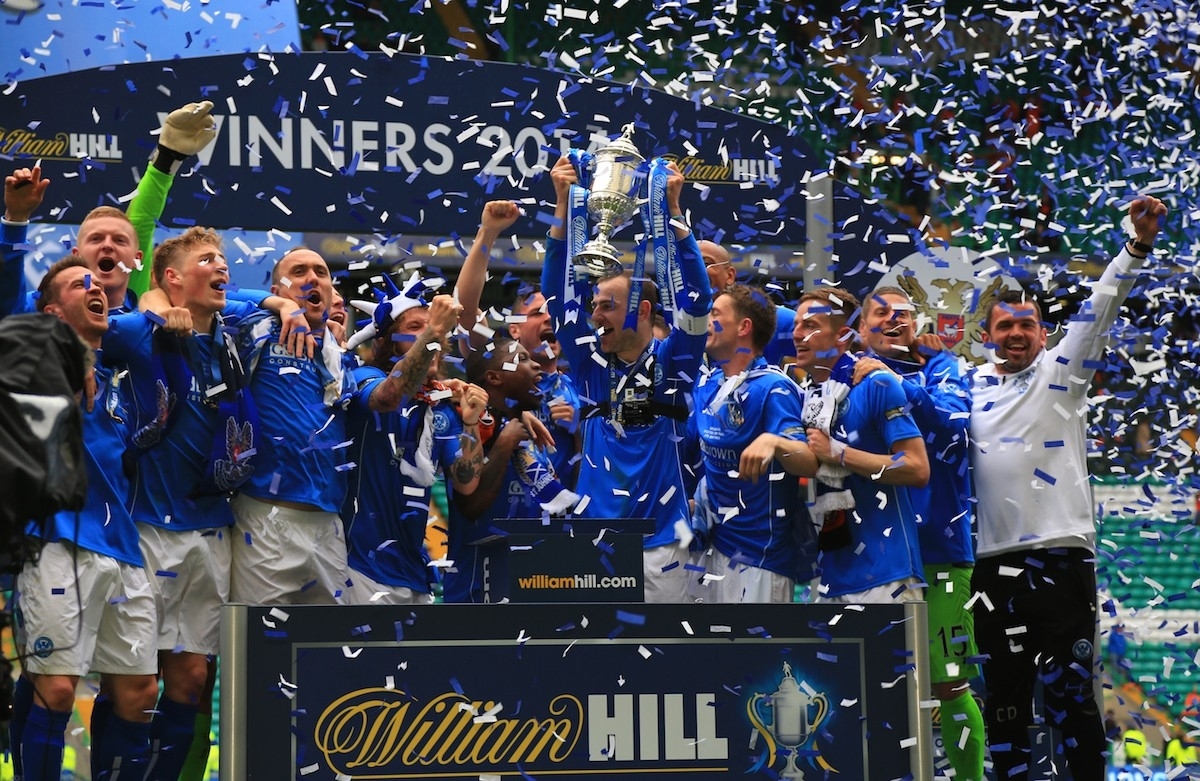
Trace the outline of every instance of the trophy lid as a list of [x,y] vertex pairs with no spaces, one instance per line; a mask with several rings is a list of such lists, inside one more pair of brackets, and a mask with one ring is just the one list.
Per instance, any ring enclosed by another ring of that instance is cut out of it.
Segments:
[[795,693],[799,693],[801,690],[797,681],[789,675],[786,675],[781,681],[775,695],[781,695]]
[[631,122],[623,126],[621,136],[611,140],[597,151],[597,155],[601,154],[610,155],[616,158],[631,158],[639,162],[646,160],[631,140],[635,130],[635,124]]

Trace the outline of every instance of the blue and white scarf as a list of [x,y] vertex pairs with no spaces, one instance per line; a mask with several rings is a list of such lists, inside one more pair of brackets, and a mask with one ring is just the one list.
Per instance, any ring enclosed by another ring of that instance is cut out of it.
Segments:
[[[832,368],[829,378],[822,382],[813,384],[806,389],[803,413],[803,421],[806,427],[815,428],[834,438],[831,432],[835,430],[839,408],[851,391],[852,373],[856,360],[850,353],[844,353]],[[827,515],[843,511],[848,512],[854,509],[855,503],[852,492],[844,486],[844,478],[850,474],[849,470],[839,464],[822,463],[818,469],[815,482],[816,496],[812,511],[813,517],[823,523]]]

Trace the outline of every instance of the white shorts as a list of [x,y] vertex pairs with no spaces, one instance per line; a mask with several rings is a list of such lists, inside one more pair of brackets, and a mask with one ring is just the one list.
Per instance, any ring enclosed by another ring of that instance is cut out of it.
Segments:
[[692,569],[687,572],[687,603],[702,603],[714,601],[714,597],[710,588],[704,581],[704,575],[708,573],[712,550],[711,548],[707,548],[702,551],[689,551],[689,563]]
[[300,510],[273,505],[239,494],[230,501],[236,524],[231,530],[232,559],[230,601],[239,604],[259,605],[270,604],[300,605],[309,604],[339,604],[346,586],[347,570],[347,555],[342,522],[337,513]]
[[644,586],[644,603],[686,603],[692,601],[688,597],[688,583],[690,572],[685,568],[691,559],[687,548],[673,542],[669,544],[643,550]]
[[[903,580],[881,585],[862,591],[834,597],[821,596],[818,589],[814,589],[815,598],[814,602],[828,604],[900,604],[921,601],[924,597],[924,582],[917,578],[910,577]],[[903,586],[906,586],[899,594],[894,593]]]
[[795,585],[794,580],[768,570],[741,564],[731,566],[729,557],[713,548],[705,563],[706,570],[699,593],[704,594],[703,601],[724,604],[755,603],[792,603]]
[[16,606],[17,643],[25,651],[24,668],[34,674],[82,676],[92,672],[126,675],[153,675],[158,670],[157,641],[158,624],[155,594],[143,569],[64,542],[46,543],[37,564],[26,564],[18,579]]
[[434,594],[417,591],[410,588],[381,584],[360,572],[350,568],[349,573],[350,584],[346,588],[342,596],[342,604],[353,605],[425,605],[434,603]]
[[230,556],[229,529],[169,530],[150,524],[138,523],[141,547],[147,573],[161,598],[157,647],[161,651],[215,655],[219,653],[220,607],[228,601]]

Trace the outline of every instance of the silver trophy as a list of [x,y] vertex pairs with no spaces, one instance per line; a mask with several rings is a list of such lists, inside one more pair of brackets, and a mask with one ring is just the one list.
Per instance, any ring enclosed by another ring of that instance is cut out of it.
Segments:
[[[804,745],[829,712],[828,699],[824,693],[815,693],[812,697],[803,690],[791,673],[791,665],[785,661],[783,666],[784,676],[777,691],[769,695],[755,694],[748,704],[748,712],[755,727],[765,736],[768,732],[777,744],[787,750],[786,766],[780,774],[781,778],[791,781],[802,781],[804,774],[796,765],[796,758],[799,748]],[[771,715],[769,724],[764,717],[763,707],[769,708]]]
[[587,197],[587,208],[590,216],[597,221],[597,237],[587,242],[573,259],[589,276],[602,277],[620,264],[620,252],[611,243],[609,239],[614,230],[634,215],[638,209],[638,193],[644,176],[641,169],[646,160],[631,141],[634,130],[633,122],[623,126],[623,134],[596,151],[593,160],[592,186]]

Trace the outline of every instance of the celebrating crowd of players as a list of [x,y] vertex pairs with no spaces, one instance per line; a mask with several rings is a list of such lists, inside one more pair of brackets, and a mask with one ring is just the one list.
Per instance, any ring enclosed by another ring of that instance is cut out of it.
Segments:
[[[653,518],[643,557],[647,602],[791,602],[797,586],[812,583],[812,600],[847,604],[928,601],[933,694],[940,700],[944,743],[957,779],[983,779],[986,720],[997,777],[1023,780],[1029,771],[1032,689],[1039,675],[1074,778],[1101,779],[1105,745],[1096,695],[1094,532],[1081,413],[1104,339],[1167,213],[1161,201],[1142,197],[1128,207],[1135,236],[1120,250],[1060,343],[1050,350],[1038,304],[1020,292],[1002,295],[981,317],[993,360],[970,370],[921,326],[903,289],[882,287],[862,297],[834,286],[805,290],[794,310],[776,306],[761,289],[737,284],[728,251],[692,235],[679,204],[685,177],[671,166],[665,187],[678,284],[666,311],[653,281],[619,270],[596,281],[574,273],[564,230],[576,168],[564,157],[549,171],[556,199],[540,287],[524,285],[498,322],[479,310],[492,245],[520,214],[512,201],[490,201],[452,296],[420,273],[380,279],[378,294],[353,302],[371,321],[348,337],[344,303],[324,258],[308,248],[290,249],[273,267],[270,291],[232,291],[220,234],[194,227],[150,250],[151,237],[175,171],[216,134],[203,103],[171,113],[129,213],[102,206],[84,218],[71,256],[52,265],[34,295],[24,294],[24,234],[48,184],[35,167],[6,178],[0,315],[35,309],[63,320],[97,353],[94,393],[82,402],[90,497],[82,513],[62,513],[45,523],[43,553],[18,576],[17,625],[24,660],[12,733],[19,778],[56,779],[78,677],[101,672],[102,687],[93,712],[92,778],[197,779],[206,750],[221,604],[411,604],[432,602],[436,582],[448,603],[485,600],[477,538],[495,518]],[[444,477],[449,498],[448,553],[432,563],[424,545],[433,484]],[[987,690],[983,714],[969,691],[981,665]],[[780,352],[792,353],[804,386],[778,367]]]

